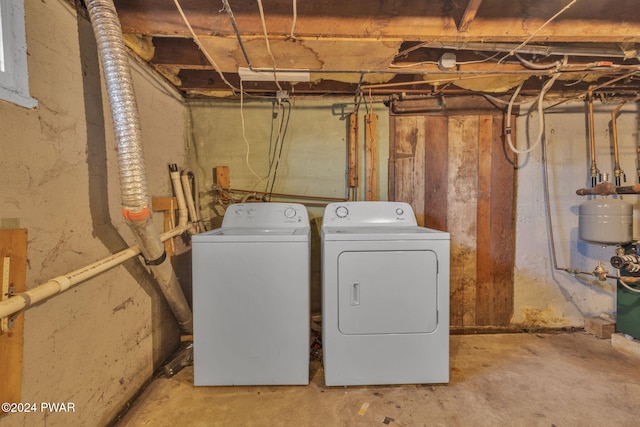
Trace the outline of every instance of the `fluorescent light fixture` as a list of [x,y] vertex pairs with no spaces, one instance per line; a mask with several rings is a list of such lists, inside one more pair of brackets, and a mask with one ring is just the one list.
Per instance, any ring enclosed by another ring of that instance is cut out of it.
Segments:
[[304,70],[294,71],[295,70],[287,71],[276,71],[275,73],[272,71],[254,71],[244,67],[239,67],[238,73],[242,81],[283,81],[306,82],[310,81],[310,73]]

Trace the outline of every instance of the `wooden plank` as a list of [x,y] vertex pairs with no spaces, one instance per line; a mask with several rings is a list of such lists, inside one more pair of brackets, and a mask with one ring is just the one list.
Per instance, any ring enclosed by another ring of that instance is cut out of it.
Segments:
[[[494,326],[504,326],[509,325],[513,314],[513,296],[514,290],[513,277],[515,265],[515,172],[516,156],[506,145],[503,135],[503,117],[494,115],[493,126],[492,172],[491,185],[491,230],[490,247],[492,262],[492,288],[491,299],[487,305],[490,309],[490,317],[484,321]],[[515,135],[515,117],[512,117],[511,126]]]
[[[399,8],[384,0],[355,0],[348,2],[334,0],[298,2],[295,34],[296,42],[307,39],[327,39],[331,42],[350,37],[361,39],[367,38],[382,42],[402,40],[410,34],[411,40],[444,42],[485,41],[522,42],[567,4],[568,0],[550,0],[534,2],[530,0],[483,0],[483,14],[476,17],[468,32],[459,33],[454,18],[442,12],[451,8],[451,0],[405,0]],[[614,7],[608,2],[600,0],[581,0],[539,31],[531,41],[556,42],[640,42],[640,11],[635,0],[617,0]],[[172,0],[114,0],[124,33],[190,37],[189,32]],[[209,0],[180,0],[181,5],[192,27],[199,36],[220,36],[236,38],[227,13],[220,13],[220,4]],[[273,0],[265,3],[266,22],[270,37],[285,39],[291,36],[291,0]],[[262,37],[262,24],[255,1],[240,0],[231,2],[237,25],[246,39]]]
[[365,185],[366,189],[365,198],[367,200],[378,200],[378,192],[377,153],[377,115],[371,113],[365,114]]
[[[13,321],[13,328],[0,335],[0,402],[21,403],[21,387],[23,356],[24,313],[19,313]],[[0,229],[0,261],[9,256],[10,262],[9,285],[15,288],[16,293],[26,291],[27,239],[27,229]],[[4,275],[5,271],[0,271],[0,275]],[[0,410],[0,417],[4,414]]]
[[396,200],[396,193],[395,189],[396,185],[396,145],[398,142],[396,136],[396,118],[392,117],[389,117],[389,145],[388,168],[388,180],[387,184],[388,190],[387,196],[388,200]]
[[213,168],[213,172],[214,186],[224,191],[217,190],[217,197],[224,203],[228,202],[229,198],[227,193],[230,188],[230,179],[229,170],[228,166],[217,166]]
[[409,203],[412,207],[419,225],[424,225],[425,209],[425,118],[421,116],[397,116],[393,119],[395,123],[395,162],[396,166],[395,185],[395,200]]
[[448,216],[448,227],[451,234],[451,325],[467,326],[475,324],[475,300],[477,277],[477,192],[478,118],[474,116],[450,116],[448,122],[449,143],[448,154],[449,161],[448,178],[450,185],[448,192],[447,206]]
[[493,278],[494,265],[491,251],[492,191],[492,166],[493,130],[493,117],[485,115],[479,117],[478,158],[478,178],[477,221],[478,225],[477,234],[477,277],[476,300],[476,325],[484,326],[491,325]]
[[152,199],[152,210],[157,211],[166,211],[173,210],[177,209],[177,199],[174,197],[158,197],[154,196]]
[[448,182],[448,119],[444,116],[426,116],[424,121],[425,125],[425,173],[424,226],[443,231],[447,231],[447,204]]
[[458,32],[467,32],[471,23],[475,18],[479,7],[483,0],[470,0],[460,21],[458,24]]
[[[177,225],[177,220],[176,215],[178,207],[177,204],[177,199],[174,197],[152,197],[152,209],[155,211],[160,211],[164,213],[164,232],[169,231]],[[169,239],[164,242],[165,249],[167,256],[171,257],[175,255],[175,248],[173,239]]]

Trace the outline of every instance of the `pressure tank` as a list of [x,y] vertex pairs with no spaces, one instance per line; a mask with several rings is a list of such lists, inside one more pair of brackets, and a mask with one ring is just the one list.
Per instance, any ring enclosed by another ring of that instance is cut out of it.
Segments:
[[587,242],[604,245],[615,245],[627,243],[632,241],[633,215],[633,205],[618,199],[601,198],[592,200],[582,203],[579,207],[579,238]]

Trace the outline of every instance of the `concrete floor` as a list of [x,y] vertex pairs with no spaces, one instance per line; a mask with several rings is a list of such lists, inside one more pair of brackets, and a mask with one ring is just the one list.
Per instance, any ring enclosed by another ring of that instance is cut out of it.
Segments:
[[193,387],[193,368],[188,366],[171,379],[157,378],[118,422],[117,426],[353,426],[576,426],[640,426],[640,357],[611,346],[611,342],[579,332],[570,334],[524,334],[460,335],[451,337],[451,382],[447,385],[416,385],[361,387],[325,387],[320,363],[313,360],[311,368],[312,382],[307,386],[211,387]]

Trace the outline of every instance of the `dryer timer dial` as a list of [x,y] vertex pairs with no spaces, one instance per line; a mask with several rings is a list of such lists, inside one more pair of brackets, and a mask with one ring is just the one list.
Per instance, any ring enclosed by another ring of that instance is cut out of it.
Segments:
[[291,207],[287,207],[284,211],[284,215],[285,217],[290,219],[295,217],[297,213],[296,209]]
[[349,212],[346,206],[338,206],[335,211],[336,216],[339,218],[346,218],[349,213]]

